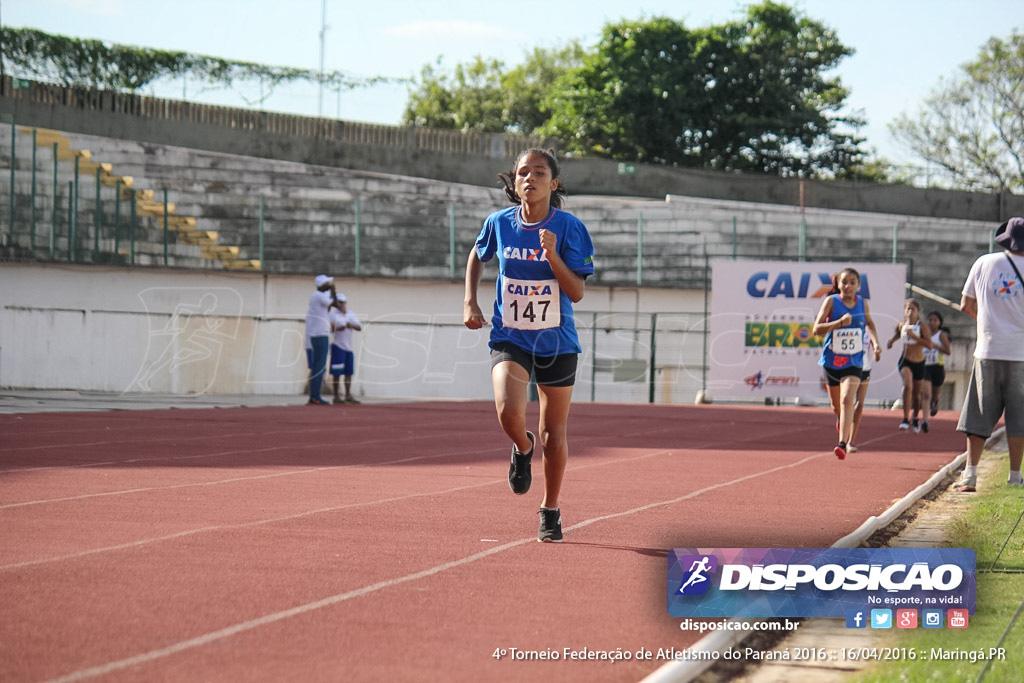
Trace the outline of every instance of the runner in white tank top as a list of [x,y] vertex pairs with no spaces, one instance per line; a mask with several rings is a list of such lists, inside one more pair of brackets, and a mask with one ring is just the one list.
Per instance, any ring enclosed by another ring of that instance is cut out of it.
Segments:
[[924,350],[931,347],[931,333],[926,323],[920,321],[920,304],[913,298],[905,300],[905,319],[897,325],[894,334],[886,346],[890,349],[897,340],[903,340],[903,350],[898,365],[903,382],[902,400],[903,404],[903,420],[899,426],[900,431],[911,428],[911,411],[913,414],[913,429],[915,433],[928,430],[927,420],[923,426],[919,422],[918,415],[922,408],[921,401],[921,387],[924,377]]
[[925,360],[924,377],[921,389],[921,396],[922,412],[927,405],[930,416],[934,416],[937,412],[940,391],[945,379],[944,356],[951,353],[950,339],[947,331],[943,326],[943,319],[939,311],[933,311],[928,314],[927,321],[929,330],[933,331],[931,338],[932,347],[925,350],[924,355]]

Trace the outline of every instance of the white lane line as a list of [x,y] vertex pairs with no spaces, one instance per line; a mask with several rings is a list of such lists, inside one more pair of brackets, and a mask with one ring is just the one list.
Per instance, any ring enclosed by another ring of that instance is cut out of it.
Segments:
[[[175,435],[157,439],[152,437],[133,439],[122,439],[85,442],[76,441],[26,446],[14,446],[0,449],[0,453],[12,453],[79,448],[85,448],[98,446],[125,445],[139,444],[149,446],[165,442],[179,443],[183,442],[248,436],[252,433],[234,433],[196,436],[192,437],[187,436]],[[91,466],[95,463],[38,467],[14,468],[2,472],[17,472],[26,470],[49,469],[61,467],[74,468]]]
[[243,622],[159,649],[69,674],[53,679],[50,683],[68,683],[104,675],[115,671],[142,664],[208,644],[251,630],[389,588],[408,582],[430,577],[448,570],[458,568],[512,548],[536,541],[533,537],[515,541],[480,552],[473,555],[398,578],[386,580],[357,589]]
[[[105,552],[132,549],[155,543],[206,533],[253,527],[354,508],[395,503],[421,497],[444,495],[507,482],[503,479],[483,482],[444,490],[421,492],[384,499],[380,499],[304,511],[283,516],[227,525],[216,525],[186,530],[172,534],[86,550],[59,556],[38,559],[4,565],[0,565],[0,570],[16,569],[59,561],[75,559]],[[630,457],[605,461],[600,464],[616,464],[624,462],[633,462],[674,452],[663,450]],[[597,464],[579,466],[573,469],[590,468]]]
[[[444,495],[493,485],[505,482],[505,479],[488,481],[444,490],[422,492],[388,498],[310,510],[283,516],[229,525],[217,525],[187,530],[168,535],[138,540],[117,545],[100,547],[69,554],[5,565],[0,565],[0,570],[13,569],[84,557],[105,552],[131,549],[155,543],[206,533],[253,527],[354,508],[395,503],[421,497]],[[596,463],[587,463],[567,468],[567,472],[627,462],[635,462],[676,452],[676,448],[645,453],[629,457],[616,458]],[[781,469],[808,461],[823,454],[818,454],[793,464],[781,466]],[[584,526],[592,522],[583,522],[567,528],[567,530]],[[747,477],[755,477],[775,470],[771,470],[761,473],[756,473]],[[649,507],[655,507],[665,503],[655,503]],[[267,476],[284,476],[284,474]],[[709,488],[700,491],[713,490]]]
[[[380,467],[407,463],[412,461],[480,454],[479,448],[467,451],[418,456],[374,463],[359,463],[318,467],[223,479],[204,482],[190,482],[181,484],[110,491],[58,498],[42,499],[0,505],[0,510],[52,503],[75,501],[94,498],[196,487],[203,487],[297,475],[342,469]],[[334,447],[337,443],[324,443],[299,446],[275,447],[254,450],[232,451],[193,457],[213,457],[217,455],[249,454],[280,450],[294,451],[304,449]]]
[[[206,434],[194,437],[175,436],[161,439],[117,440],[82,443],[78,442],[7,448],[0,448],[0,452],[26,452],[38,450],[56,450],[100,446],[141,444],[151,449],[155,444],[168,443],[177,444],[184,441],[209,441],[253,436],[252,432],[227,434]],[[0,470],[0,475],[58,469],[75,469],[126,464],[142,462],[158,462],[209,457],[224,454],[243,453],[248,451],[226,451],[221,453],[207,454],[195,454],[188,456],[152,456],[125,460],[103,461],[64,465],[53,465],[4,469]],[[336,429],[316,428],[318,429],[280,430],[258,433],[258,437],[308,435],[321,433],[336,434]],[[405,424],[402,428],[413,429],[424,426],[432,426],[432,423]],[[399,439],[377,439],[361,442],[357,445],[382,442]],[[420,434],[412,434],[403,438],[407,440],[422,438]]]
[[[162,648],[105,664],[77,671],[52,680],[51,683],[69,683],[99,676],[130,667],[143,664],[215,642],[238,634],[416,580],[430,577],[446,571],[464,566],[516,547],[537,541],[533,537],[514,541],[452,561],[410,574],[376,583],[292,608],[249,620]],[[673,499],[645,505],[618,513],[593,518],[570,526],[567,530],[582,528],[598,522],[639,513],[657,507],[685,501],[705,493],[794,467],[830,454],[818,453],[795,462],[706,487]],[[661,451],[656,454],[648,454],[643,457],[669,453],[673,451]]]
[[[193,486],[201,487],[309,473],[356,467],[378,467],[483,453],[487,450],[475,450],[415,456],[385,462],[335,465],[244,477],[236,477],[220,480],[111,491],[58,498],[40,499],[0,505],[0,510],[51,503],[56,503],[111,496],[187,488]],[[154,461],[159,462],[201,459],[231,455],[265,453],[283,450],[293,451],[303,449],[337,447],[333,441],[315,444],[278,446],[259,449],[243,449],[185,456],[156,458],[142,458],[113,462],[73,466],[80,467],[105,465],[114,466]],[[776,433],[760,433],[755,436],[749,436],[739,439],[699,445],[689,445],[679,450],[687,450],[711,448],[731,443],[740,443],[757,440],[776,435]],[[381,443],[390,443],[421,438],[416,435],[397,439],[380,439],[351,444],[352,447]],[[631,436],[649,436],[653,434],[674,431],[673,427],[663,429],[623,435],[627,438]],[[574,440],[576,444],[594,441],[603,441],[604,437],[595,435]],[[793,434],[792,430],[785,430],[778,433]]]
[[700,495],[784,470],[794,468],[814,460],[833,455],[830,451],[829,453],[818,453],[790,463],[759,472],[746,475],[729,481],[707,486],[677,498],[671,500],[652,503],[626,511],[592,518],[567,527],[567,531],[582,528],[598,522],[625,516],[662,506],[682,502],[694,498]]
[[65,555],[26,561],[7,565],[0,565],[0,570],[17,569],[54,562],[75,559],[106,552],[133,549],[156,543],[163,542],[200,534],[254,527],[282,522],[359,507],[368,507],[373,505],[390,504],[420,497],[443,495],[485,486],[494,485],[494,480],[483,483],[470,485],[443,490],[418,493],[384,499],[326,507],[277,517],[257,520],[235,524],[217,525],[191,529],[167,535],[138,540],[121,544],[91,549]]

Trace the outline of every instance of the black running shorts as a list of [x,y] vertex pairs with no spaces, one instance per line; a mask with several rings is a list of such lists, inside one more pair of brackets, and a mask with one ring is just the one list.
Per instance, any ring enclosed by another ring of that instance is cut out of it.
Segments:
[[578,354],[564,354],[548,357],[537,356],[509,342],[496,342],[492,348],[491,353],[491,363],[492,369],[500,363],[508,361],[517,363],[533,376],[538,385],[557,387],[574,386],[577,367]]
[[901,356],[898,365],[899,369],[907,368],[911,371],[912,380],[917,381],[924,380],[925,366],[924,360],[916,362],[906,360],[905,356]]
[[832,387],[839,386],[842,379],[848,376],[861,377],[862,367],[850,365],[845,368],[839,369],[824,367],[827,385]]

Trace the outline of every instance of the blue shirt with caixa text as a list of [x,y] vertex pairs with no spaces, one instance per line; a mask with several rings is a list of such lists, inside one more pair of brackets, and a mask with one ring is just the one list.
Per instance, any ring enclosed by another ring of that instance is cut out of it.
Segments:
[[594,273],[592,240],[586,227],[579,219],[561,210],[552,208],[547,218],[537,224],[523,224],[518,205],[491,213],[486,219],[476,241],[476,252],[482,262],[488,262],[497,254],[499,266],[490,343],[509,342],[537,356],[548,357],[582,351],[574,323],[572,303],[567,294],[561,290],[541,247],[539,233],[542,228],[555,233],[557,253],[570,269],[585,278]]
[[818,364],[829,369],[841,369],[851,366],[863,367],[866,332],[866,312],[863,298],[857,295],[854,307],[847,307],[843,302],[840,294],[832,294],[832,311],[829,320],[837,320],[847,313],[851,315],[851,325],[844,328],[838,328],[827,333]]

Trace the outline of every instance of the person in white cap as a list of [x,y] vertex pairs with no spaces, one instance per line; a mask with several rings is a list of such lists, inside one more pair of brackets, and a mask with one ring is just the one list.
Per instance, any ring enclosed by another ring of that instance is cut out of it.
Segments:
[[1009,486],[1023,486],[1021,468],[1024,451],[1024,281],[1024,218],[1015,217],[1000,225],[993,241],[1003,250],[979,257],[973,265],[962,291],[961,310],[977,321],[977,339],[971,376],[957,429],[966,434],[969,462],[957,487],[958,492],[976,492],[977,469],[985,442],[991,435],[1000,417],[1004,417],[1009,453]]
[[330,405],[320,396],[329,352],[330,334],[329,309],[335,298],[333,278],[322,274],[315,278],[315,290],[310,297],[305,321],[307,356],[310,372],[308,405]]
[[[353,331],[361,330],[361,323],[355,313],[347,311],[347,297],[342,293],[338,293],[330,311],[330,324],[333,335],[330,351],[330,373],[332,378],[334,399],[334,404],[349,403],[356,404],[360,402],[351,394],[351,383],[354,372],[354,360]],[[339,377],[344,377],[345,396],[344,400],[340,395]]]

